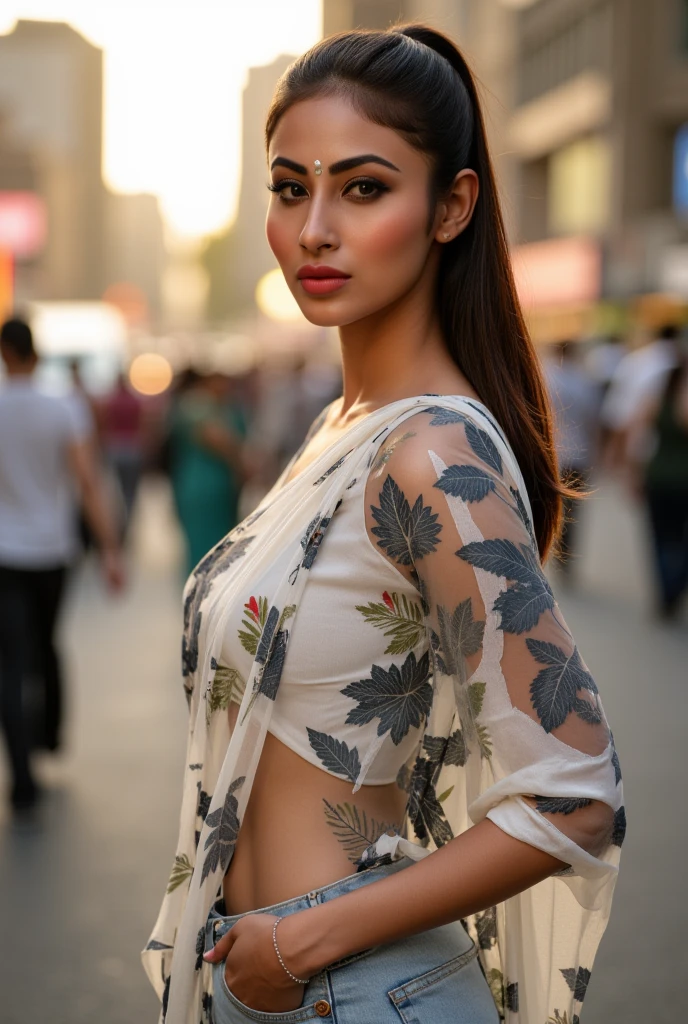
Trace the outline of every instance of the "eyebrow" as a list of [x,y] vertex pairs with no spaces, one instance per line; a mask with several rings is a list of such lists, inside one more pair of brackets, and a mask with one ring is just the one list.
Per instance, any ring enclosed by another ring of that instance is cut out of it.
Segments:
[[399,168],[387,160],[374,154],[364,154],[339,161],[331,165],[328,169],[330,174],[334,175],[348,171],[354,168],[367,163],[376,163],[395,171],[399,172]]
[[[364,154],[339,161],[331,165],[328,170],[331,175],[336,175],[353,169],[366,163],[376,163],[399,173],[399,168],[389,161],[374,154]],[[306,167],[285,157],[277,156],[271,163],[271,170],[278,166],[282,166],[304,176],[309,173]]]
[[270,166],[271,170],[278,166],[283,166],[295,172],[305,176],[308,172],[306,167],[285,157],[277,156],[272,162]]

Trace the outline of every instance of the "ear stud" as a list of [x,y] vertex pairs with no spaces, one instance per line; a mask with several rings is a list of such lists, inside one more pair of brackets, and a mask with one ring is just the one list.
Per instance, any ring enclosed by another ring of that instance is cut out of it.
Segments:
[[321,161],[317,158],[314,162],[314,172],[316,176],[322,175],[322,168]]
[[445,240],[449,240],[451,238],[451,234],[449,233],[444,233],[443,236]]

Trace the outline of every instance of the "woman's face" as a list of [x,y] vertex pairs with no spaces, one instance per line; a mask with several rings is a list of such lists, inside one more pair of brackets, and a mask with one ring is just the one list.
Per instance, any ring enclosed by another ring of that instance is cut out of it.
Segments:
[[430,168],[427,158],[391,129],[374,124],[359,114],[345,97],[325,96],[296,103],[280,119],[270,142],[268,158],[272,192],[267,221],[267,240],[306,319],[320,326],[346,326],[382,310],[408,294],[426,274],[434,280],[439,246],[435,244],[435,228],[428,229]]

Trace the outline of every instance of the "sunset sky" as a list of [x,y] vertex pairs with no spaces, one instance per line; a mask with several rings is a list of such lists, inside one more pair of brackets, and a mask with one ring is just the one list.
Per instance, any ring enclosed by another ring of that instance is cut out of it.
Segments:
[[7,33],[18,18],[67,21],[105,51],[105,109],[104,172],[107,183],[117,191],[152,191],[160,197],[165,217],[174,231],[186,235],[201,235],[218,229],[234,215],[237,194],[240,147],[240,95],[250,66],[268,63],[280,53],[300,53],[320,37],[321,0],[252,0],[246,4],[230,0],[116,0],[10,0],[0,8],[0,33]]

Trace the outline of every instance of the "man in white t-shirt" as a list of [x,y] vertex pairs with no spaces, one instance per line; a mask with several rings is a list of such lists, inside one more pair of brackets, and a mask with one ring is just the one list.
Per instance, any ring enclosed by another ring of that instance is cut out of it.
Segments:
[[610,465],[621,467],[626,465],[630,454],[629,449],[633,426],[646,410],[649,404],[659,397],[671,371],[677,365],[676,340],[680,332],[675,325],[669,324],[662,328],[654,340],[629,353],[620,361],[612,378],[601,409],[601,419],[610,436],[607,445],[606,460]]
[[39,657],[45,690],[43,733],[38,742],[52,751],[59,747],[62,687],[59,658],[53,640],[67,569],[79,549],[75,533],[74,492],[78,488],[85,513],[99,545],[106,582],[115,591],[123,585],[122,564],[115,527],[108,512],[91,445],[91,422],[80,406],[67,399],[43,393],[33,381],[37,360],[29,325],[18,319],[11,319],[0,328],[0,352],[7,375],[0,385],[0,717],[12,773],[11,801],[16,810],[29,809],[37,799],[37,788],[30,767],[30,739],[23,709],[22,689],[33,643]]

